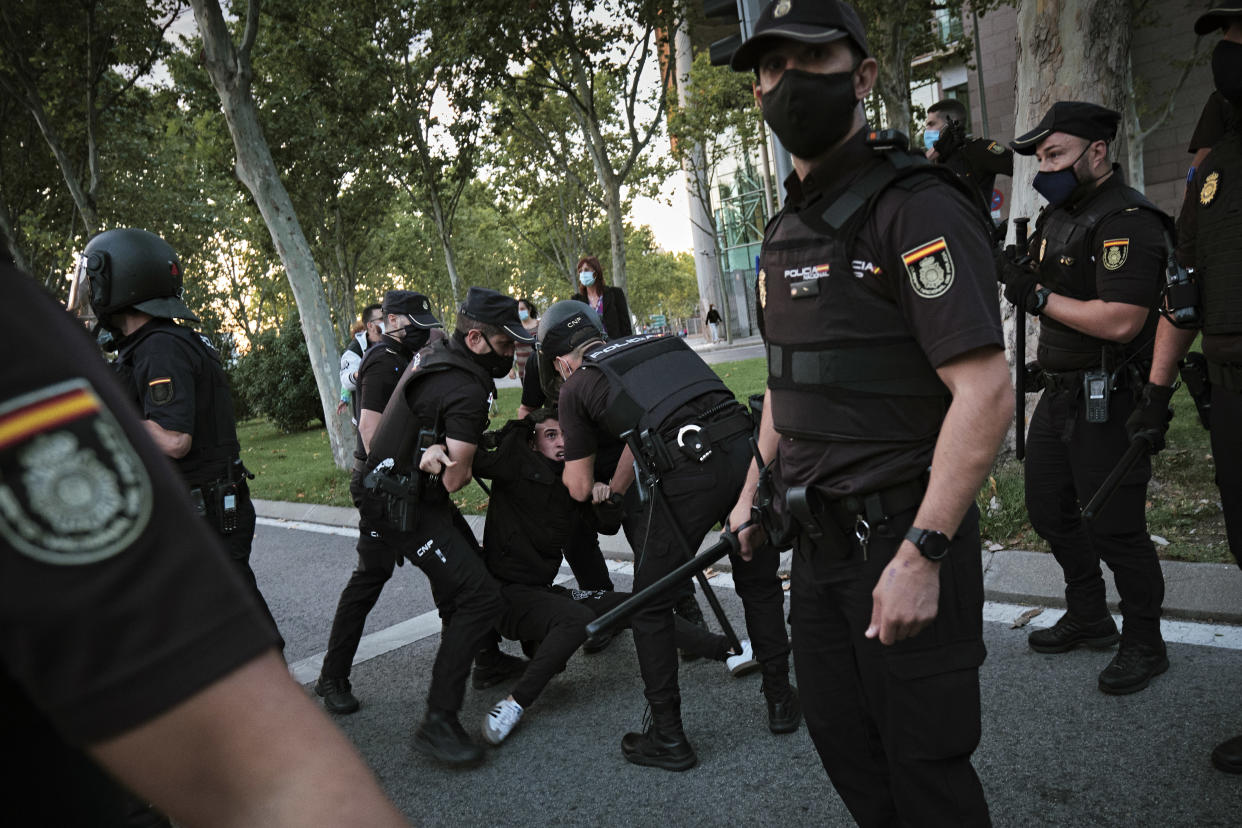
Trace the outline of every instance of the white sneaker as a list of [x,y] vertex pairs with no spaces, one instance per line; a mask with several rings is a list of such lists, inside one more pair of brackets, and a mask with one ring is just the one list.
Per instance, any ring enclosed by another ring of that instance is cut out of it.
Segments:
[[487,742],[493,745],[499,745],[512,731],[522,717],[524,710],[517,702],[506,698],[497,703],[483,720],[482,729],[482,735]]
[[751,643],[747,638],[740,641],[742,650],[740,654],[728,656],[725,661],[726,667],[734,677],[740,677],[751,673],[759,669],[760,665],[754,657]]

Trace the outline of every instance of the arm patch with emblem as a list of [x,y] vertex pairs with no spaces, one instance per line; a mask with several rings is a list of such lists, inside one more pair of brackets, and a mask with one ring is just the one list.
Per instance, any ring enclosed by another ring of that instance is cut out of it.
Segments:
[[148,386],[149,392],[152,403],[156,405],[165,405],[173,401],[174,397],[174,389],[173,382],[171,377],[160,377],[149,381]]

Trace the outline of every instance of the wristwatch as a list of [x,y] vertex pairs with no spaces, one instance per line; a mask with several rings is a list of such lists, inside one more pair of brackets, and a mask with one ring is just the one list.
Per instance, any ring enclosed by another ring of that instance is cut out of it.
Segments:
[[1039,316],[1047,305],[1048,298],[1052,291],[1047,287],[1040,287],[1034,292],[1035,300],[1035,307],[1029,312],[1033,315]]
[[933,562],[938,562],[946,556],[951,540],[942,532],[911,527],[905,536],[906,540],[910,541],[924,557]]

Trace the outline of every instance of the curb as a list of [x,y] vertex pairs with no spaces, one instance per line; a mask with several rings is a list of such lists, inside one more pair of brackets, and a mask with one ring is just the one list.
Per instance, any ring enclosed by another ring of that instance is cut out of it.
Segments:
[[[1163,617],[1242,625],[1242,570],[1231,564],[1197,563],[1161,561],[1166,586]],[[1057,607],[1065,607],[1062,572],[1051,554],[1019,550],[1003,549],[983,552],[985,598],[989,601]],[[358,513],[352,508],[255,499],[254,503],[258,516],[270,519],[345,527],[356,526]],[[608,559],[633,561],[633,554],[622,533],[600,537],[601,550]],[[1118,598],[1111,574],[1104,565],[1109,605],[1116,612]],[[466,519],[478,537],[482,537],[483,515],[467,515]],[[716,568],[722,571],[731,571],[725,558]],[[701,546],[706,549],[714,540],[714,535]]]

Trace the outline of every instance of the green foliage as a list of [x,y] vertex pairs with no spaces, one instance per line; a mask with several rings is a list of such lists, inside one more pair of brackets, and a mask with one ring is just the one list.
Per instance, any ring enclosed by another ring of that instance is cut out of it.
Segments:
[[250,351],[240,359],[235,372],[236,381],[247,411],[252,411],[268,419],[283,432],[289,433],[306,429],[311,422],[322,422],[322,411],[305,341],[296,315],[291,315],[279,329],[268,329],[257,336]]
[[651,229],[645,226],[635,229],[630,227],[627,236],[630,283],[627,299],[631,311],[642,323],[651,314],[664,314],[675,319],[694,315],[699,298],[693,255],[686,253],[670,253],[658,250]]

